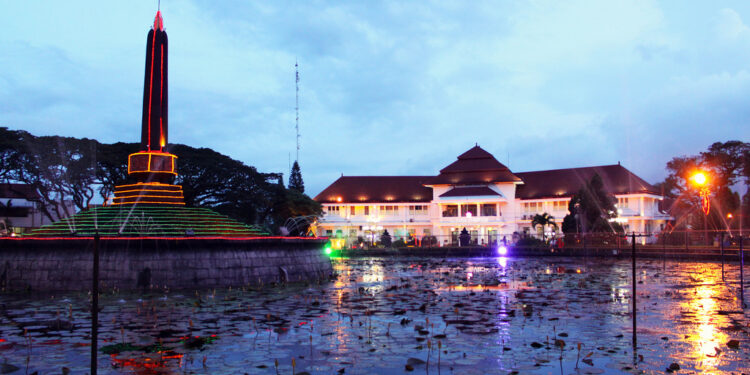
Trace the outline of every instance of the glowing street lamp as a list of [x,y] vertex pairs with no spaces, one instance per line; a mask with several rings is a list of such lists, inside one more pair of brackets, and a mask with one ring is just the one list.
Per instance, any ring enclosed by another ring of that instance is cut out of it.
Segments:
[[701,198],[701,204],[703,212],[707,216],[710,210],[710,190],[708,186],[708,179],[707,175],[703,172],[700,171],[693,174],[690,178],[694,185],[700,189],[699,194]]
[[707,179],[706,175],[702,172],[698,172],[691,176],[691,180],[698,186],[702,186],[706,184],[707,180]]

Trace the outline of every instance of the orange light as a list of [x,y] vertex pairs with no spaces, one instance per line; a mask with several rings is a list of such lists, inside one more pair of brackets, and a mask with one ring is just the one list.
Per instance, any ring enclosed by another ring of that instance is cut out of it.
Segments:
[[158,186],[170,186],[175,187],[180,189],[181,185],[176,185],[168,184],[157,182],[145,182],[143,183],[130,184],[122,185],[117,185],[116,188],[121,188],[135,186],[149,185]]
[[725,216],[729,219],[732,219],[733,217],[732,213],[729,213]]
[[690,177],[690,178],[696,185],[701,186],[705,185],[707,182],[707,176],[702,172],[697,172]]
[[341,198],[340,196],[336,198],[337,202],[342,202],[342,196]]

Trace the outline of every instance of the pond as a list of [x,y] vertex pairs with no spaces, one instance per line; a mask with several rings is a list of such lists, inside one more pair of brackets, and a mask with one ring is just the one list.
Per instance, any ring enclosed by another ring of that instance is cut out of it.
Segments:
[[[380,374],[403,373],[462,374],[550,374],[663,373],[671,366],[680,373],[750,373],[750,309],[743,312],[738,299],[738,266],[727,265],[726,282],[722,281],[720,264],[707,262],[639,260],[637,351],[632,349],[631,278],[630,261],[586,258],[497,258],[443,259],[369,258],[365,259],[335,259],[336,280],[320,285],[292,285],[257,288],[139,293],[108,293],[100,298],[99,373]],[[3,295],[0,316],[0,373],[61,373],[65,367],[73,373],[88,372],[90,345],[89,296],[83,292],[51,295]]]

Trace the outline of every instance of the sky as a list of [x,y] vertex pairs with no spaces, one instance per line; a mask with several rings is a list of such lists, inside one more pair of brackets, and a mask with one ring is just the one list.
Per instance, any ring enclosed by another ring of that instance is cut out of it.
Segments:
[[[295,60],[299,63],[300,164],[308,195],[314,196],[342,175],[433,175],[477,143],[516,172],[620,163],[653,184],[664,179],[666,163],[674,156],[698,154],[715,141],[750,140],[750,1],[499,1],[258,1],[162,0],[161,9],[169,39],[169,142],[210,148],[267,172],[283,172],[287,179],[290,159],[295,159]],[[0,0],[0,125],[36,134],[94,138],[102,142],[139,142],[146,40],[157,8],[157,1],[32,1]]]

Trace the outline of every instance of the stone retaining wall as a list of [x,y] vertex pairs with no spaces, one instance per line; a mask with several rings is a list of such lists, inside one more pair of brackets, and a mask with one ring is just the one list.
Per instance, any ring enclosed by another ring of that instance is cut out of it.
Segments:
[[[100,243],[100,290],[112,289],[129,290],[143,288],[169,288],[174,289],[209,288],[266,284],[276,282],[314,281],[328,278],[332,272],[331,260],[323,253],[324,240],[316,239],[203,239],[199,238],[181,239],[113,239],[101,238]],[[93,262],[93,239],[0,239],[0,286],[7,290],[55,291],[70,290],[90,290],[92,286]]]

